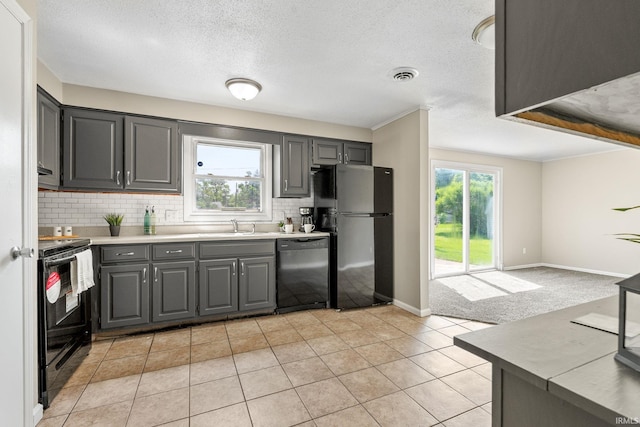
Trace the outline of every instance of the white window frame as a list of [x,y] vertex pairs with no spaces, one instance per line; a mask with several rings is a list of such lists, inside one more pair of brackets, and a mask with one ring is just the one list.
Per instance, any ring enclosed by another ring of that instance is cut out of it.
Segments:
[[[256,221],[266,222],[272,220],[272,149],[271,144],[247,141],[239,141],[188,135],[183,135],[183,214],[185,222],[198,222],[202,223],[221,222],[226,222],[232,219],[236,219],[240,221]],[[263,149],[262,168],[264,175],[262,179],[263,196],[261,212],[244,212],[240,211],[226,212],[199,211],[196,207],[196,187],[195,183],[196,169],[196,147],[198,143],[206,143],[236,147],[244,147],[259,148]]]

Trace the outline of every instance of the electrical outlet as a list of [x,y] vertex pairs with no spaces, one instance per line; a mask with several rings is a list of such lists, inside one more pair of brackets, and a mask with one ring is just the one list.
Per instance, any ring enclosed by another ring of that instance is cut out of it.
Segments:
[[526,247],[525,246],[522,250],[523,255],[525,255],[527,251]]
[[177,211],[175,210],[165,210],[165,220],[168,222],[175,222],[177,219]]

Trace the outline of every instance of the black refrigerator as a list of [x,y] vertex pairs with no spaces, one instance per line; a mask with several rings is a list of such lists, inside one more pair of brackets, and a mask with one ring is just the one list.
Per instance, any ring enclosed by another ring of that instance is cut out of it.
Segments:
[[314,176],[315,218],[316,230],[331,232],[330,257],[330,308],[341,309],[364,307],[391,302],[393,298],[393,173],[392,168],[340,164],[316,170]]

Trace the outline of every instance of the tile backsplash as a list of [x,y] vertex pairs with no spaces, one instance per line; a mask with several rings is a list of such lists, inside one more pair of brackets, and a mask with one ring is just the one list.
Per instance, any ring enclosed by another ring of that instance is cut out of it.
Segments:
[[[57,226],[102,226],[106,224],[103,217],[106,213],[116,212],[125,214],[123,226],[143,225],[145,206],[155,206],[157,218],[157,225],[183,225],[183,197],[178,195],[96,193],[68,192],[38,191],[38,215],[40,227]],[[274,198],[272,202],[272,216],[273,222],[277,222],[286,217],[292,217],[295,223],[300,223],[299,207],[306,206],[313,206],[313,196],[306,198]]]

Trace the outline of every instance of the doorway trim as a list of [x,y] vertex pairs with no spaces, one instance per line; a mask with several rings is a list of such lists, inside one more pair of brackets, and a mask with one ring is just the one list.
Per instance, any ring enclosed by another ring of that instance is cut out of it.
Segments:
[[[502,179],[503,171],[503,167],[463,162],[457,162],[453,161],[432,159],[430,167],[430,178],[431,180],[429,189],[430,193],[429,206],[429,234],[430,262],[429,274],[430,280],[439,277],[445,277],[448,275],[435,275],[435,225],[436,209],[435,205],[436,181],[436,168],[443,168],[461,170],[467,173],[474,172],[495,174],[494,193],[495,212],[494,213],[494,266],[488,267],[488,270],[494,269],[503,270],[502,254],[503,242],[503,220]],[[468,200],[468,189],[466,185],[463,188],[465,200]],[[470,271],[452,273],[451,275],[468,274]],[[464,249],[467,253],[464,257],[468,256],[468,251],[467,244],[463,243]]]

